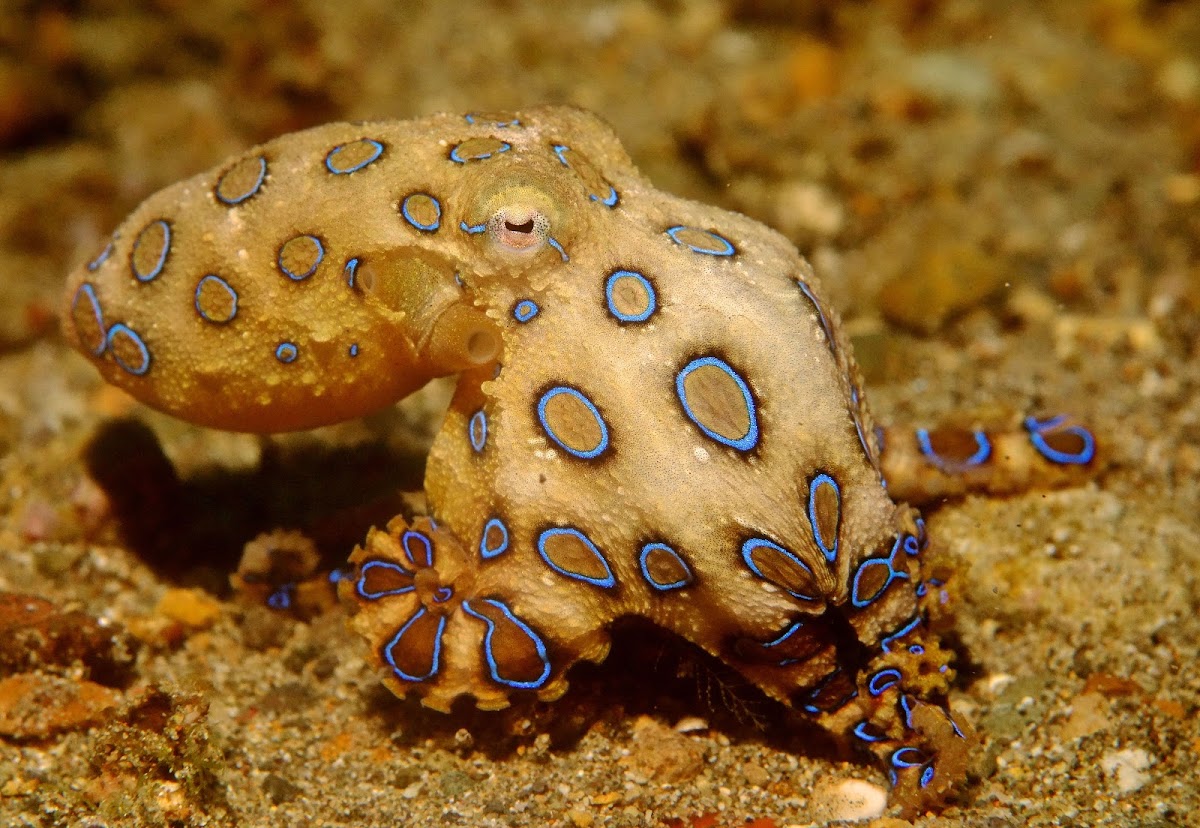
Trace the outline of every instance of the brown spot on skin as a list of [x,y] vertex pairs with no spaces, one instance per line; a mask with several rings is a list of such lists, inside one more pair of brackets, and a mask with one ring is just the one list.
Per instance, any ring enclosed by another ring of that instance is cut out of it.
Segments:
[[751,430],[751,416],[740,388],[736,382],[728,373],[714,365],[700,365],[684,378],[683,385],[689,407],[694,417],[708,429],[731,441],[742,440]]

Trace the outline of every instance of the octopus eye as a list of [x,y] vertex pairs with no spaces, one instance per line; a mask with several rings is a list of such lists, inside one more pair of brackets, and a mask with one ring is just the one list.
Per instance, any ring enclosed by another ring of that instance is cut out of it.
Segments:
[[488,233],[496,247],[501,250],[519,253],[531,253],[539,251],[546,245],[549,238],[550,222],[546,215],[535,209],[523,206],[510,206],[502,208],[492,215],[488,222]]

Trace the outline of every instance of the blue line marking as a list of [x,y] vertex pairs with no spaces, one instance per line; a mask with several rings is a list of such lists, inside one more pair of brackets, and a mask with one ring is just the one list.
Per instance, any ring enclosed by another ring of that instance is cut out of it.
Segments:
[[[172,233],[171,226],[167,221],[160,219],[150,223],[140,232],[134,242],[130,259],[131,270],[138,281],[143,283],[151,281],[161,274],[171,247]],[[136,264],[137,252],[141,245],[147,231],[154,225],[162,226],[162,245],[155,263],[149,272],[143,273],[138,270]]]
[[[480,556],[485,560],[494,558],[505,552],[509,546],[509,532],[504,522],[498,518],[492,517],[484,524],[479,543]],[[498,529],[501,534],[501,539],[498,545],[492,547],[488,545],[488,537],[490,529]]]
[[348,286],[353,289],[357,287],[356,279],[357,269],[361,261],[357,256],[348,260],[344,266],[344,273]]
[[264,183],[267,170],[267,162],[265,156],[260,156],[256,159],[260,165],[257,177],[252,186],[242,195],[232,198],[226,198],[220,194],[221,186],[227,174],[241,165],[240,161],[220,176],[214,189],[214,195],[219,201],[228,206],[234,206],[240,204],[258,193]]
[[[337,175],[346,175],[360,170],[376,161],[382,154],[385,146],[377,140],[364,138],[339,145],[329,151],[325,159],[325,166],[330,173]],[[346,168],[335,167],[334,159],[349,147],[363,143],[371,145],[372,153],[366,158],[353,166]]]
[[515,306],[513,312],[513,316],[518,322],[525,323],[537,316],[540,310],[539,306],[531,300],[526,299],[518,302]]
[[[554,443],[573,456],[583,459],[592,459],[603,453],[609,446],[609,433],[608,428],[597,407],[581,392],[569,386],[557,386],[545,392],[539,400],[536,411],[540,423],[545,433]],[[546,409],[549,402],[561,394],[566,394],[582,403],[594,419],[600,430],[600,438],[596,446],[588,450],[578,450],[566,444],[556,433],[546,417]]]
[[[891,551],[887,558],[870,558],[863,561],[856,571],[852,582],[851,603],[856,608],[864,608],[879,598],[890,586],[893,581],[901,579],[909,579],[907,572],[894,569],[892,562],[897,552],[901,549],[902,538],[898,537],[894,543]],[[888,571],[887,579],[869,596],[862,596],[860,592],[861,579],[869,567],[885,566]]]
[[972,432],[977,448],[974,454],[965,460],[959,461],[948,460],[939,456],[933,449],[928,431],[922,428],[916,430],[916,437],[921,454],[933,465],[940,470],[948,474],[959,473],[967,469],[981,464],[987,461],[991,454],[991,445],[984,431],[978,430]]
[[499,666],[493,653],[493,638],[495,630],[495,621],[471,607],[470,601],[463,601],[462,608],[467,614],[484,621],[488,628],[483,641],[483,649],[491,678],[498,683],[518,689],[535,689],[541,687],[547,680],[551,672],[551,668],[545,644],[539,635],[529,626],[515,615],[506,605],[495,599],[483,598],[481,602],[499,609],[505,617],[525,633],[534,645],[537,654],[543,664],[543,670],[538,678],[530,681],[521,681],[513,679],[507,679],[500,675]]
[[289,364],[295,361],[298,356],[298,348],[294,343],[285,341],[279,344],[275,351],[275,356],[278,361],[285,364]]
[[[582,532],[572,527],[555,527],[543,531],[539,536],[537,542],[538,553],[548,566],[557,572],[565,576],[604,588],[611,588],[615,586],[615,577],[609,564],[594,543]],[[593,577],[577,572],[565,569],[552,561],[546,549],[546,542],[551,538],[562,535],[571,536],[580,541],[602,566],[606,574],[602,577]]]
[[[194,294],[194,306],[197,312],[204,320],[217,324],[225,324],[235,319],[238,311],[238,302],[239,296],[232,286],[224,279],[214,274],[208,274],[198,281]],[[231,301],[231,309],[227,318],[216,318],[211,316],[202,308],[200,303],[201,293],[207,283],[214,284],[226,291]]]
[[[677,225],[667,229],[666,234],[676,243],[686,247],[696,253],[724,257],[735,255],[736,249],[732,242],[715,232],[681,225]],[[687,229],[707,235],[713,240],[714,246],[710,248],[695,245],[680,239],[679,234]]]
[[89,272],[95,272],[110,256],[114,246],[111,240],[96,257],[85,266]]
[[[756,407],[748,386],[739,374],[723,360],[712,356],[705,356],[693,360],[678,373],[676,379],[676,388],[677,396],[688,418],[710,439],[740,451],[747,451],[755,447],[758,441],[759,433]],[[718,368],[732,378],[741,392],[748,416],[749,426],[746,434],[737,439],[730,439],[713,431],[702,423],[692,410],[688,402],[684,382],[687,376],[702,366],[712,366]]]
[[488,427],[486,415],[481,408],[473,414],[468,423],[468,435],[470,443],[476,453],[482,452],[486,444]]
[[594,194],[589,194],[589,198],[593,201],[600,203],[607,207],[612,208],[618,204],[619,200],[619,196],[617,190],[611,185],[609,185],[609,194],[602,198]]
[[918,616],[912,619],[903,626],[888,636],[880,640],[881,648],[886,652],[890,652],[891,645],[915,629],[920,623],[920,617]]
[[89,282],[84,282],[77,289],[73,298],[71,310],[73,316],[82,294],[89,302],[99,335],[99,344],[94,348],[88,350],[95,356],[99,356],[104,353],[108,345],[108,337],[103,320],[102,312],[97,295],[93,286]]
[[399,678],[407,681],[422,682],[436,675],[440,667],[440,658],[443,634],[447,620],[445,615],[438,617],[438,625],[434,636],[430,670],[424,675],[412,675],[403,671],[396,662],[393,651],[400,643],[402,638],[411,627],[415,623],[427,613],[423,606],[404,624],[384,648],[383,653],[385,659]]
[[[360,567],[359,576],[355,584],[355,592],[362,598],[366,600],[375,600],[379,598],[395,595],[405,594],[413,591],[416,587],[411,583],[413,574],[396,563],[380,560],[369,560]],[[369,592],[366,585],[369,571],[376,568],[395,572],[409,579],[410,585],[399,588]]]
[[884,737],[871,732],[869,721],[861,721],[851,730],[854,736],[867,743],[873,743],[882,741]]
[[[841,519],[841,496],[840,487],[831,475],[821,472],[810,481],[808,503],[808,515],[813,534],[814,541],[828,562],[833,563],[836,559],[840,542],[838,535]],[[819,487],[825,485],[832,486],[836,498],[837,512],[835,535],[832,540],[832,544],[822,535],[816,513],[816,500]]]
[[[151,362],[151,355],[145,343],[135,331],[123,323],[116,323],[110,327],[107,333],[107,347],[112,353],[114,360],[127,372],[136,376],[142,376],[149,370]],[[115,339],[121,335],[127,337],[140,352],[141,360],[137,365],[129,365],[115,348]]]
[[797,278],[796,283],[801,291],[811,304],[817,316],[818,321],[825,335],[828,348],[837,357],[836,342],[832,330],[821,305],[807,283]]
[[[406,221],[415,228],[424,232],[435,232],[440,226],[440,222],[442,211],[439,200],[429,194],[423,193],[412,193],[404,198],[401,205],[401,212]],[[431,223],[427,224],[422,223],[413,216],[409,209],[409,200],[417,196],[422,196],[429,199],[433,204],[436,214],[434,219]]]
[[570,151],[570,147],[560,144],[551,145],[554,153],[562,164],[565,168],[570,166],[565,157],[566,152]]
[[[520,121],[514,118],[508,121],[492,121],[489,123],[498,128],[503,128],[516,127],[520,126]],[[466,113],[464,118],[469,125],[477,125],[483,122],[477,120],[477,115],[473,113]]]
[[1025,417],[1024,426],[1028,432],[1031,443],[1042,456],[1054,463],[1066,465],[1085,465],[1095,457],[1095,438],[1089,430],[1081,426],[1073,425],[1062,432],[1074,434],[1082,440],[1083,446],[1078,452],[1072,453],[1062,452],[1051,447],[1046,441],[1044,435],[1049,432],[1058,431],[1067,418],[1064,414],[1045,420],[1039,420],[1034,416]]
[[[429,537],[417,530],[405,530],[401,537],[401,545],[411,564],[417,569],[433,567],[433,546]],[[419,543],[421,549],[415,553],[410,544],[414,540]]]
[[456,145],[451,151],[449,156],[451,160],[457,163],[464,164],[470,161],[484,160],[493,156],[506,152],[511,148],[511,144],[501,141],[501,146],[493,151],[464,157],[459,154],[459,150],[462,144]]
[[[645,544],[640,551],[639,562],[641,571],[646,581],[655,589],[659,591],[669,591],[681,588],[693,582],[693,575],[691,569],[678,553],[671,547],[662,543],[654,542]],[[648,560],[651,554],[656,552],[667,555],[677,563],[683,574],[678,580],[665,583],[655,580],[649,571]]]
[[[618,320],[624,322],[642,322],[650,318],[656,310],[657,304],[656,293],[651,283],[643,274],[636,271],[622,269],[614,271],[607,279],[605,287],[605,295],[609,312]],[[638,282],[645,291],[647,302],[646,307],[642,312],[634,314],[624,314],[617,308],[613,294],[618,282],[624,279],[632,279]]]
[[768,578],[761,570],[754,560],[754,552],[761,548],[770,549],[782,555],[811,575],[813,574],[811,568],[793,553],[776,543],[764,538],[750,538],[743,543],[741,551],[742,557],[749,569],[757,576],[782,588],[794,597],[804,600],[813,601],[819,600],[819,596],[812,596],[797,592]]
[[[301,281],[313,275],[323,260],[325,253],[325,248],[320,238],[310,234],[303,234],[290,239],[281,246],[277,255],[277,265],[281,272],[293,281]],[[295,241],[306,238],[316,244],[317,252],[315,260],[306,272],[300,273],[294,273],[283,262],[285,247]]]
[[570,260],[568,255],[560,243],[552,237],[547,239],[547,244],[559,252],[562,262],[567,262]]
[[873,697],[878,697],[888,689],[899,683],[902,679],[902,675],[899,670],[892,668],[887,668],[876,673],[869,678],[867,687],[869,694]]
[[487,222],[474,225],[470,225],[463,219],[460,223],[460,229],[470,234],[477,234],[485,232],[487,229]]

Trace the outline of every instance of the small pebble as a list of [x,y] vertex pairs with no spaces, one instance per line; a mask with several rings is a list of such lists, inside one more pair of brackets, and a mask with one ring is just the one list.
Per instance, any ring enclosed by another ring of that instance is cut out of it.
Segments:
[[812,798],[813,810],[827,820],[836,821],[858,822],[878,818],[883,814],[887,806],[887,791],[878,785],[860,779],[847,779],[830,784],[819,786]]
[[155,609],[155,613],[194,629],[203,629],[211,626],[221,614],[221,603],[203,590],[192,588],[171,588],[166,590]]
[[1110,752],[1101,757],[1100,764],[1106,776],[1110,777],[1114,790],[1120,794],[1127,794],[1138,790],[1148,783],[1152,777],[1145,771],[1154,764],[1148,752],[1139,748]]

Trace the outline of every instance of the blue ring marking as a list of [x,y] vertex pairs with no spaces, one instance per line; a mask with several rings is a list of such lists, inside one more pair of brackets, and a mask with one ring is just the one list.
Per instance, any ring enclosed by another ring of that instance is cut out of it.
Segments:
[[[418,230],[425,232],[432,232],[437,230],[440,226],[440,221],[442,213],[442,209],[438,199],[426,193],[412,193],[405,197],[401,204],[401,213],[405,220]],[[410,213],[408,207],[408,201],[418,195],[424,196],[432,201],[436,211],[436,216],[431,224],[423,224],[417,220]]]
[[617,190],[611,185],[609,185],[609,194],[602,198],[594,194],[589,194],[590,199],[610,208],[615,207],[619,201],[619,196]]
[[919,555],[922,549],[918,540],[914,536],[906,534],[903,538],[902,547],[906,555],[911,557]]
[[[505,552],[509,546],[509,533],[507,527],[501,519],[493,517],[486,522],[480,537],[479,546],[480,555],[484,560],[494,558]],[[502,536],[500,543],[495,547],[488,547],[487,542],[489,530],[494,528],[499,529]]]
[[481,408],[473,414],[468,423],[468,437],[471,445],[476,453],[482,452],[486,444],[488,427],[486,415]]
[[221,185],[226,175],[239,165],[240,161],[222,174],[214,188],[213,192],[217,200],[228,206],[235,206],[256,195],[263,185],[267,171],[267,162],[265,156],[260,156],[256,159],[259,163],[259,171],[255,183],[243,194],[235,198],[226,198],[220,194]]
[[[741,552],[743,560],[751,571],[757,576],[772,583],[762,572],[753,560],[753,552],[759,548],[769,548],[781,554],[813,576],[812,569],[793,553],[776,543],[764,538],[750,538],[743,543]],[[815,601],[819,600],[819,596],[809,596],[776,584],[782,588],[791,595],[802,600]]]
[[100,343],[96,348],[88,350],[95,356],[99,356],[104,353],[108,345],[108,335],[105,330],[101,308],[94,288],[89,282],[83,282],[77,289],[72,300],[71,310],[73,316],[81,294],[86,297],[89,303],[100,334]]
[[275,356],[278,361],[284,364],[289,364],[295,361],[298,356],[298,348],[294,343],[285,341],[279,344],[275,351]]
[[563,166],[568,167],[570,166],[565,157],[566,152],[570,151],[570,147],[562,144],[556,144],[551,146],[554,153]]
[[919,780],[919,786],[923,788],[927,787],[932,781],[935,775],[935,768],[931,763],[923,770]]
[[[233,320],[237,315],[239,297],[235,289],[224,279],[214,274],[207,274],[197,284],[194,295],[194,306],[199,316],[205,320],[217,324],[225,324]],[[225,319],[212,318],[205,313],[200,304],[200,296],[204,285],[211,280],[220,287],[226,290],[231,300],[232,304],[230,315]]]
[[838,508],[838,525],[840,529],[841,517],[841,494],[840,487],[834,478],[823,472],[816,475],[809,484],[808,515],[813,534],[814,541],[828,562],[833,563],[836,559],[840,543],[839,537],[834,536],[832,545],[827,544],[827,539],[823,537],[820,531],[816,514],[816,495],[819,485],[831,485],[834,490]]
[[91,261],[87,263],[86,268],[89,272],[94,272],[108,259],[112,252],[114,247],[113,242],[109,241],[100,253]]
[[[146,345],[140,336],[131,328],[123,323],[115,323],[108,330],[106,338],[106,346],[112,353],[114,360],[127,372],[136,376],[141,376],[147,373],[151,364],[151,355]],[[114,347],[116,336],[122,334],[129,338],[140,352],[141,356],[140,364],[133,366],[127,364]]]
[[536,651],[544,666],[539,678],[526,682],[503,678],[499,673],[499,669],[492,650],[492,644],[495,628],[495,622],[487,616],[472,608],[469,601],[464,601],[461,606],[467,614],[484,621],[488,628],[483,641],[483,647],[491,678],[498,683],[518,689],[536,689],[543,685],[551,673],[551,668],[545,644],[539,635],[530,627],[520,619],[503,603],[495,599],[485,598],[479,600],[498,609],[527,635],[534,644]]
[[888,636],[880,640],[881,647],[884,652],[890,652],[891,645],[897,640],[904,637],[919,625],[921,620],[920,616],[916,616],[900,628]]
[[[592,459],[603,453],[610,445],[608,428],[597,407],[581,392],[569,386],[556,386],[545,392],[540,399],[537,406],[537,416],[545,433],[554,443],[573,456],[583,459]],[[571,447],[559,438],[546,418],[546,408],[550,400],[559,395],[564,393],[582,402],[594,419],[600,430],[600,440],[594,448],[586,451],[581,451]]]
[[[327,153],[325,160],[325,166],[330,173],[337,175],[346,175],[357,171],[376,161],[383,153],[384,145],[377,140],[364,138],[344,143],[335,147]],[[370,156],[352,167],[342,169],[333,167],[333,159],[351,144],[366,143],[372,145],[374,152]]]
[[356,279],[357,269],[361,260],[357,257],[353,257],[346,262],[343,271],[346,277],[348,286],[353,289],[357,287]]
[[867,688],[869,693],[872,697],[878,697],[888,689],[899,683],[902,679],[902,673],[898,670],[893,668],[889,668],[880,671],[871,676],[868,682]]
[[[740,451],[747,451],[755,447],[758,441],[759,433],[756,407],[748,386],[739,374],[723,360],[712,356],[705,356],[693,360],[676,375],[676,393],[687,417],[710,439]],[[685,378],[697,369],[708,364],[723,371],[734,380],[742,394],[747,409],[749,424],[748,432],[739,439],[731,440],[709,429],[696,417],[687,401],[684,383]]]
[[[843,672],[840,666],[822,679],[807,695],[809,702],[801,707],[807,712],[814,714],[819,714],[823,712],[822,708],[814,703],[823,690],[836,678]],[[832,711],[839,709],[850,701],[859,695],[856,687],[844,698],[838,701],[837,705],[828,709]]]
[[[854,607],[861,609],[869,605],[879,598],[890,586],[893,581],[901,579],[909,579],[907,572],[896,570],[892,565],[892,555],[886,558],[871,558],[863,561],[856,571],[852,583],[851,602]],[[871,595],[864,598],[860,593],[860,580],[868,567],[885,566],[888,570],[887,580]],[[893,556],[900,545],[901,541],[898,537],[892,549]]]
[[359,577],[355,584],[355,591],[358,596],[366,600],[374,600],[384,597],[409,593],[415,590],[415,584],[395,589],[384,590],[376,592],[368,592],[366,588],[367,572],[372,569],[379,568],[397,572],[411,579],[413,574],[394,562],[380,560],[370,560],[363,564],[359,571]]
[[470,234],[479,234],[485,232],[487,229],[487,222],[474,225],[470,225],[463,219],[460,223],[460,229]]
[[[301,234],[290,239],[281,246],[277,255],[277,265],[281,272],[293,281],[301,281],[313,275],[325,257],[325,246],[319,237],[309,234]],[[302,238],[311,239],[317,245],[317,255],[315,260],[308,270],[300,274],[294,273],[287,268],[283,261],[283,250],[291,242]]]
[[289,609],[293,606],[296,587],[296,583],[288,583],[280,586],[268,596],[266,602],[268,607],[279,610]]
[[539,314],[540,309],[538,305],[531,300],[526,299],[520,301],[514,306],[513,313],[514,318],[519,322],[524,323],[529,321]]
[[696,253],[723,257],[735,255],[736,247],[727,239],[712,231],[700,230],[711,236],[723,246],[716,248],[709,248],[699,247],[679,239],[678,234],[685,230],[699,230],[699,228],[693,228],[683,225],[677,225],[667,229],[665,233],[676,243],[686,247]]
[[560,243],[552,237],[547,239],[547,244],[559,252],[562,262],[568,262],[570,258]]
[[910,730],[914,729],[912,717],[913,711],[913,701],[911,697],[903,693],[900,698],[899,702],[904,718],[906,727]]
[[[643,576],[650,585],[658,591],[668,591],[681,588],[691,583],[694,577],[691,568],[675,550],[666,544],[655,542],[645,544],[642,548],[639,559],[640,566]],[[664,583],[654,580],[649,571],[648,564],[648,556],[656,550],[666,553],[676,561],[684,572],[684,576],[675,582]]]
[[348,355],[352,358],[357,357],[359,353],[359,343],[352,343],[348,349]]
[[[134,242],[130,258],[130,265],[132,273],[138,281],[144,283],[152,281],[161,274],[171,247],[172,236],[171,225],[165,220],[159,219],[149,223],[139,233]],[[134,262],[144,234],[154,224],[162,225],[163,231],[163,237],[162,248],[154,265],[150,272],[143,274],[139,272]]]
[[828,349],[837,357],[836,342],[832,330],[824,311],[810,287],[803,280],[797,279],[796,283],[799,288],[812,305],[817,315],[819,323],[826,337]]
[[[901,747],[892,753],[889,760],[893,767],[900,769],[904,769],[923,766],[927,760],[925,756],[919,749],[911,747]],[[908,755],[913,753],[915,756]]]
[[870,723],[867,721],[861,721],[851,730],[854,736],[867,743],[873,743],[881,741],[886,737],[870,732]]
[[448,586],[441,586],[435,590],[432,600],[436,603],[443,603],[450,599],[453,595],[453,589]]
[[[611,567],[594,543],[584,534],[580,531],[571,527],[555,527],[542,531],[537,540],[537,549],[543,561],[555,571],[565,576],[604,588],[613,588],[616,583]],[[545,547],[546,542],[549,538],[562,535],[568,535],[580,540],[602,565],[606,573],[605,577],[595,578],[579,573],[564,569],[551,561]]]
[[972,432],[977,448],[972,456],[962,461],[949,461],[939,456],[933,449],[927,429],[920,428],[916,430],[916,437],[921,454],[935,467],[947,474],[954,474],[984,463],[991,456],[991,445],[984,431],[978,430]]
[[512,148],[508,142],[501,141],[501,146],[492,152],[485,153],[481,155],[477,155],[466,158],[461,157],[458,153],[461,143],[453,148],[449,154],[449,158],[456,163],[464,164],[470,161],[484,160],[491,157],[505,152]]
[[[520,121],[514,118],[514,119],[502,122],[498,121],[491,122],[495,127],[500,128],[516,127],[520,126]],[[474,113],[464,113],[464,118],[469,125],[477,125],[476,117]]]
[[1095,438],[1089,430],[1077,424],[1066,429],[1065,433],[1073,433],[1083,441],[1083,447],[1078,453],[1068,453],[1057,450],[1048,445],[1043,436],[1047,431],[1057,430],[1066,419],[1066,415],[1060,415],[1041,422],[1034,416],[1025,417],[1024,426],[1029,433],[1029,439],[1036,450],[1049,461],[1065,465],[1085,465],[1095,457]]
[[421,682],[433,677],[439,670],[443,634],[447,621],[445,615],[439,617],[437,630],[435,634],[431,663],[431,667],[428,673],[422,676],[416,676],[406,673],[396,664],[392,651],[399,643],[401,639],[411,626],[427,612],[423,606],[401,627],[395,635],[383,649],[383,656],[398,677],[406,681]]
[[[433,567],[433,546],[429,537],[418,531],[410,529],[404,532],[401,537],[401,545],[411,564],[417,569]],[[417,554],[421,556],[424,562],[420,561],[409,544],[412,539],[418,540],[424,549]]]
[[[608,278],[605,287],[605,295],[609,312],[618,320],[624,322],[642,322],[650,318],[656,310],[657,306],[656,292],[648,279],[640,272],[622,269],[614,271]],[[613,296],[613,292],[617,282],[625,278],[631,278],[639,282],[647,293],[647,307],[643,312],[636,314],[624,314],[617,309]]]
[[[805,622],[802,620],[797,620],[784,629],[782,633],[774,639],[761,645],[764,649],[779,646],[787,641],[804,626]],[[800,662],[799,658],[785,658],[777,662],[777,666],[784,667]]]

